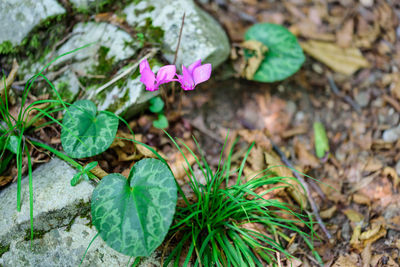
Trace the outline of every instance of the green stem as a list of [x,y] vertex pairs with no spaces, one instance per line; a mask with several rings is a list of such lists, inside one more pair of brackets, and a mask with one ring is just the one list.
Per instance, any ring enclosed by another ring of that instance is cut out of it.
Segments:
[[[46,144],[30,139],[30,142],[34,145],[38,146],[51,152],[61,159],[67,162],[79,170],[83,170],[83,166],[68,156],[57,150]],[[97,177],[93,174],[91,172],[87,172],[89,177],[97,182],[99,181]]]

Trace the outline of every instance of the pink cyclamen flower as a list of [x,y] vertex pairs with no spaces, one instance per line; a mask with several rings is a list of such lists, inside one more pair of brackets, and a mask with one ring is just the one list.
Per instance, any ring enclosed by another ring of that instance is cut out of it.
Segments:
[[178,76],[178,80],[180,83],[183,90],[193,90],[198,84],[208,80],[210,77],[212,68],[211,64],[207,64],[201,65],[201,59],[199,59],[187,68],[183,65],[182,66],[182,75],[176,75]]
[[146,86],[146,90],[151,91],[155,91],[159,89],[159,85],[172,81],[174,77],[176,74],[176,67],[173,65],[167,65],[162,67],[158,70],[157,75],[154,74],[150,68],[149,64],[146,58],[140,62],[140,70],[141,76],[140,81]]

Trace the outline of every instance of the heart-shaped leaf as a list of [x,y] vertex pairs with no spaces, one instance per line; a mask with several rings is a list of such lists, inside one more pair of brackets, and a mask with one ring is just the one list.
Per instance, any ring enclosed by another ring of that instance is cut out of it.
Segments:
[[99,154],[107,149],[112,143],[115,137],[118,127],[118,119],[109,112],[103,111],[97,113],[97,109],[94,103],[88,100],[79,100],[72,105],[65,114],[63,120],[63,126],[61,134],[61,140],[63,148],[68,155],[74,158],[83,158],[93,156]]
[[253,80],[264,82],[273,82],[282,80],[294,74],[302,65],[305,59],[302,49],[299,44],[296,37],[284,27],[279,25],[267,23],[263,23],[259,24],[256,24],[247,30],[245,37],[246,40],[256,40],[261,42],[269,49],[264,59],[253,77]]
[[132,169],[128,179],[120,174],[111,174],[104,177],[95,189],[92,196],[91,211],[93,223],[104,241],[112,248],[121,253],[132,256],[149,256],[162,242],[168,231],[174,215],[177,198],[177,189],[173,175],[168,166],[159,160],[155,159],[143,159],[135,164]]
[[158,119],[153,121],[153,125],[154,127],[159,129],[163,129],[167,128],[169,124],[168,121],[167,117],[163,114],[158,114]]

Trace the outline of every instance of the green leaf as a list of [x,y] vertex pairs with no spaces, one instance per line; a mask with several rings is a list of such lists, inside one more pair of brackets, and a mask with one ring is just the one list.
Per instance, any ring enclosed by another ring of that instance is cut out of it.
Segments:
[[80,173],[75,174],[71,180],[70,182],[71,186],[76,186],[80,179],[81,178],[82,172],[78,172]]
[[157,120],[153,121],[153,126],[156,128],[163,129],[167,128],[169,124],[168,121],[168,120],[164,114],[159,114]]
[[121,253],[135,257],[140,256],[149,256],[162,242],[169,229],[175,210],[177,199],[177,189],[173,175],[168,166],[157,159],[144,159],[137,162],[132,168],[128,180],[120,174],[111,174],[104,177],[95,189],[92,196],[91,211],[93,223],[104,241],[112,248]]
[[88,100],[79,100],[74,103],[65,114],[63,121],[63,126],[61,134],[61,140],[63,148],[68,155],[73,158],[81,158],[90,157],[102,153],[110,146],[114,139],[118,128],[118,119],[110,113],[105,111],[97,112],[97,109],[94,103]]
[[7,141],[6,139],[7,145],[6,143],[6,148],[13,153],[16,154],[18,153],[18,137],[14,135],[11,135]]
[[245,37],[246,40],[256,40],[261,42],[268,47],[268,51],[263,61],[253,77],[253,80],[263,82],[273,82],[283,80],[290,76],[299,70],[305,59],[303,51],[298,42],[296,37],[284,27],[279,25],[267,23],[260,24],[256,24],[247,30]]
[[164,102],[161,97],[155,97],[149,100],[150,104],[149,110],[154,113],[158,113],[162,111],[164,107]]
[[327,152],[329,152],[329,143],[327,135],[323,124],[319,122],[315,122],[313,125],[314,130],[315,148],[317,157],[322,158],[324,157]]
[[94,162],[91,162],[84,167],[84,171],[88,171],[86,172],[90,171],[97,166],[98,162],[96,161],[92,161]]

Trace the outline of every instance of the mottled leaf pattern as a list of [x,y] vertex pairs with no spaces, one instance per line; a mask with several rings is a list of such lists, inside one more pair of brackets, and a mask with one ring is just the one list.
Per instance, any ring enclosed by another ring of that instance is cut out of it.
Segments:
[[253,80],[264,82],[273,82],[282,80],[294,74],[302,65],[305,59],[303,52],[295,36],[284,27],[279,25],[266,23],[258,24],[253,26],[246,32],[245,37],[246,40],[256,40],[261,42],[268,47],[268,51],[263,61],[254,76]]
[[177,189],[173,175],[166,164],[157,159],[143,159],[135,164],[132,169],[128,179],[120,174],[111,174],[103,178],[93,192],[91,206],[92,220],[100,235],[105,242],[112,248],[121,253],[132,256],[149,256],[162,242],[168,231],[174,215],[177,198]]
[[61,140],[63,148],[70,157],[77,158],[83,158],[93,156],[105,151],[110,146],[114,139],[118,128],[118,118],[117,118],[109,113],[102,111],[97,114],[97,109],[94,103],[88,100],[79,100],[74,103],[65,114],[63,120],[63,126],[61,134]]

